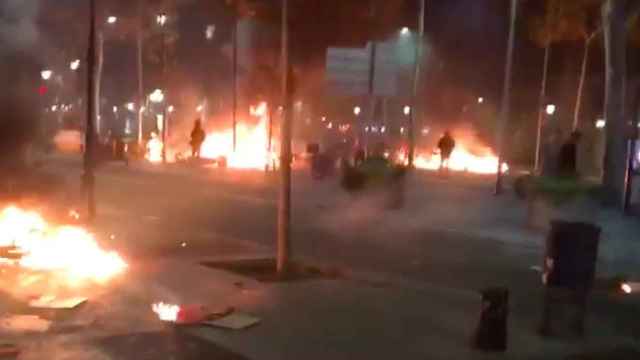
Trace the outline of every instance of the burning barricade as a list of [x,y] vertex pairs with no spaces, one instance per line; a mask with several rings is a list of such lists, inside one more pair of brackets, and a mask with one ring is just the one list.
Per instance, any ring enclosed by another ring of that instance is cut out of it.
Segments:
[[45,292],[49,289],[74,289],[95,284],[103,285],[126,270],[127,263],[115,251],[107,251],[100,247],[93,235],[80,226],[60,226],[49,223],[37,212],[22,209],[15,206],[9,206],[0,211],[0,265],[5,269],[10,269],[17,279],[16,287],[10,289],[20,293],[21,287],[38,292]]

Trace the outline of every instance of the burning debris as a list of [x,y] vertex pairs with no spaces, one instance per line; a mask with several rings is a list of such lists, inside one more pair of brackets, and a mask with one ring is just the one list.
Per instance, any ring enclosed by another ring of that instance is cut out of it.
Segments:
[[[227,167],[239,169],[253,169],[262,170],[266,167],[277,163],[277,156],[274,150],[277,146],[276,142],[270,142],[269,109],[267,103],[263,102],[250,108],[250,115],[258,119],[257,124],[252,124],[247,121],[240,121],[236,127],[236,145],[234,151],[233,131],[231,127],[212,131],[208,131],[200,150],[200,158],[216,161],[220,167],[223,163]],[[162,151],[164,145],[161,138],[156,134],[152,134],[151,139],[148,141],[146,159],[153,163],[162,163]],[[174,162],[180,159],[188,158],[178,147],[168,146],[166,150],[167,161]]]
[[17,266],[22,269],[37,272],[51,273],[57,276],[67,285],[72,287],[88,282],[93,282],[102,284],[125,271],[127,264],[116,252],[103,250],[96,241],[92,234],[83,228],[76,226],[58,226],[47,223],[41,215],[34,211],[28,211],[11,205],[0,212],[0,246],[8,256],[0,257],[0,263]]
[[[479,174],[493,174],[497,173],[498,165],[498,158],[490,148],[484,148],[478,151],[472,152],[462,145],[458,145],[453,151],[449,159],[442,164],[443,168],[455,171],[461,171]],[[441,154],[437,151],[430,155],[420,154],[416,157],[414,163],[417,168],[429,170],[439,170],[441,166]],[[503,162],[501,169],[503,173],[508,171],[508,165]]]

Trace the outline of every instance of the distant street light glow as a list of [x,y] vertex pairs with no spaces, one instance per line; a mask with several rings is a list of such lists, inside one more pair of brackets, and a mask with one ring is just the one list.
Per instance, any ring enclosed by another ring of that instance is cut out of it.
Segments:
[[598,119],[596,122],[596,128],[601,129],[603,129],[606,125],[606,121],[603,119]]
[[203,106],[202,104],[198,105],[196,108],[196,112],[202,112],[204,107]]
[[484,103],[484,98],[482,97],[478,97],[477,102],[480,104]]
[[401,34],[401,35],[405,36],[409,35],[411,31],[410,30],[408,27],[403,27],[400,32]]
[[156,103],[160,103],[164,101],[164,94],[162,90],[160,89],[156,89],[149,95],[149,99],[153,102]]
[[135,111],[135,104],[132,102],[128,102],[130,103],[125,104],[125,106],[127,109],[127,110],[131,111]]
[[53,73],[51,70],[44,70],[42,71],[41,72],[41,78],[46,81],[47,80],[48,80],[52,77]]
[[109,16],[107,19],[107,23],[110,24],[115,24],[118,20],[119,19],[115,16]]
[[171,106],[168,106],[167,110],[170,114],[171,113],[175,111],[175,109],[173,105],[169,105]]
[[360,114],[361,112],[361,108],[359,106],[355,106],[354,109],[354,113],[356,116]]
[[206,28],[205,32],[205,36],[207,40],[212,40],[215,34],[216,28],[216,26],[214,25],[208,25]]
[[158,25],[163,26],[166,24],[167,20],[167,15],[165,14],[158,14],[156,17],[156,21]]
[[113,106],[113,112],[116,113],[118,112],[118,107],[117,106]]
[[556,112],[557,108],[556,105],[552,104],[548,104],[546,107],[546,112],[548,115],[552,115]]
[[80,66],[80,62],[82,62],[78,59],[75,60],[70,62],[69,68],[73,71],[74,71],[78,70]]
[[412,110],[410,106],[406,105],[408,106],[404,106],[403,111],[404,114],[408,116],[409,115],[411,114],[411,110]]

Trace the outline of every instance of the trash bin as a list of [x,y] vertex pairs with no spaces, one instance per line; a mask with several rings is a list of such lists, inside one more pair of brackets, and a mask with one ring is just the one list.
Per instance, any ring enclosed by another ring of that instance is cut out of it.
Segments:
[[509,299],[509,292],[507,288],[501,287],[492,287],[482,291],[482,306],[479,323],[475,333],[474,346],[480,350],[494,352],[504,352],[507,348],[507,327]]
[[546,287],[544,297],[542,321],[539,331],[544,336],[552,335],[554,328],[552,321],[563,316],[558,316],[556,308],[565,308],[567,303],[572,306],[571,329],[575,334],[580,336],[584,335],[584,328],[587,298],[593,286],[595,278],[599,241],[601,230],[598,226],[582,222],[552,221],[551,229],[547,238],[546,251],[544,262],[543,283]]

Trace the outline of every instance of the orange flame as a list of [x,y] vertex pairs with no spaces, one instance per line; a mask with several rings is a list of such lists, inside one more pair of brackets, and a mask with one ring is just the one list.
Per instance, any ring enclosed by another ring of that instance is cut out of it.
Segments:
[[207,136],[201,148],[201,157],[212,159],[226,158],[228,167],[242,169],[262,169],[276,161],[277,157],[274,150],[275,142],[272,142],[271,149],[268,149],[269,124],[268,113],[268,106],[264,101],[258,105],[250,108],[250,113],[261,120],[256,126],[251,126],[245,123],[238,123],[236,129],[236,150],[233,149],[233,129],[229,128],[222,131],[210,132]]
[[104,251],[97,243],[92,235],[84,229],[76,226],[54,226],[47,223],[38,213],[11,206],[4,209],[0,213],[0,246],[14,246],[22,256],[16,263],[23,268],[38,271],[47,271],[61,274],[71,286],[87,280],[103,283],[124,271],[127,265],[117,253]]
[[157,314],[159,319],[163,321],[172,322],[176,322],[180,311],[180,306],[173,304],[169,304],[162,302],[152,304],[152,311]]
[[[464,145],[457,145],[450,157],[443,165],[444,168],[454,171],[462,171],[479,174],[493,174],[497,173],[498,165],[498,157],[488,148],[484,148],[474,153],[470,152]],[[435,152],[431,155],[423,154],[418,154],[414,160],[414,164],[416,168],[435,171],[440,169],[441,165],[441,156],[439,152]],[[505,162],[501,166],[501,171],[504,172],[508,171],[509,167]],[[406,163],[406,154],[400,154],[400,161]]]
[[162,161],[162,150],[164,146],[162,141],[156,133],[151,133],[151,137],[146,146],[146,154],[145,156],[147,160],[154,163],[158,163]]

